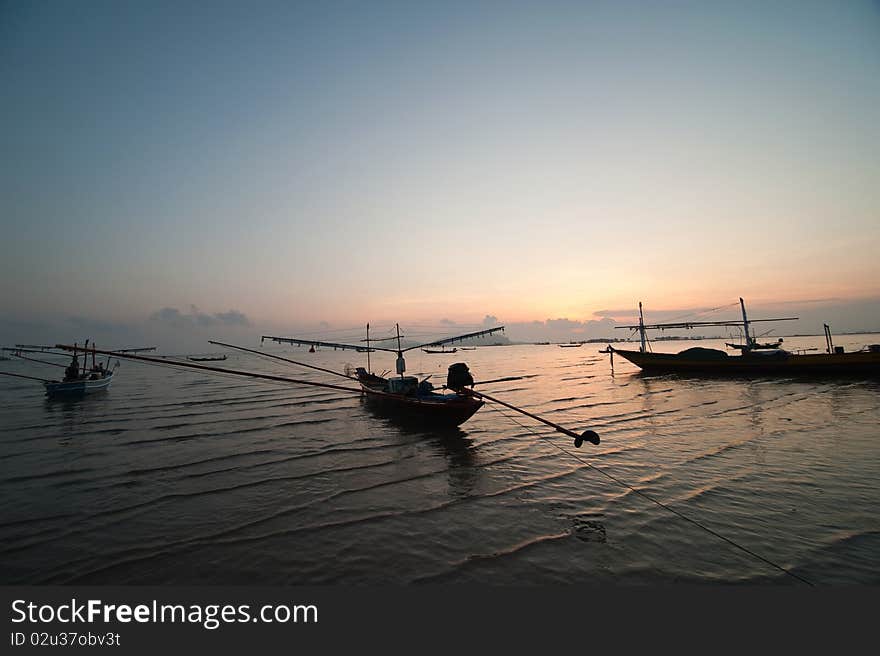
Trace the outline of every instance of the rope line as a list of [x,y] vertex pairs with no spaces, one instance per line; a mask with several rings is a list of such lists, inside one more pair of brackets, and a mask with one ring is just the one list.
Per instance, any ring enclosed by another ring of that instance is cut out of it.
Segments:
[[535,431],[532,427],[525,425],[493,405],[490,409],[495,410],[518,425],[537,436],[545,439],[553,446],[563,453],[573,458],[582,464],[598,472],[618,484],[630,490],[645,499],[674,514],[684,520],[737,548],[756,559],[810,586],[815,586],[812,582],[794,573],[727,537],[674,509],[608,473],[601,468],[584,460],[577,455],[561,447],[549,438],[550,434],[544,435]]

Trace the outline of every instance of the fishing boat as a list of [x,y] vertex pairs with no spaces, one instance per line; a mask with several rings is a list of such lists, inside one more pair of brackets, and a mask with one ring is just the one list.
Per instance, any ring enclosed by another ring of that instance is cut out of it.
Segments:
[[226,354],[221,356],[216,356],[194,357],[187,357],[188,360],[193,361],[201,362],[202,361],[225,361],[227,358]]
[[[47,396],[51,398],[82,396],[105,390],[109,387],[114,377],[115,367],[111,369],[109,357],[106,367],[102,362],[96,361],[96,352],[93,345],[90,353],[87,340],[83,349],[78,352],[76,343],[71,361],[65,370],[65,375],[61,381],[52,380],[44,382]],[[79,358],[81,352],[84,361],[80,367]],[[89,368],[88,363],[89,355],[91,355],[92,363]]]
[[[788,321],[798,319],[793,317],[762,319],[748,319],[744,301],[739,298],[743,321],[688,322],[645,324],[642,307],[639,302],[639,324],[615,327],[620,328],[638,329],[640,337],[640,349],[636,351],[615,348],[609,345],[605,351],[613,356],[618,354],[647,373],[676,373],[702,375],[731,376],[753,375],[768,376],[826,375],[868,377],[880,376],[880,345],[872,345],[859,351],[845,352],[842,347],[834,347],[829,326],[825,325],[826,353],[795,353],[781,348],[782,339],[772,344],[758,342],[751,325],[757,322]],[[677,353],[656,353],[651,351],[646,333],[649,329],[697,328],[707,326],[738,326],[743,330],[744,344],[731,345],[740,351],[740,355],[730,355],[722,350],[697,347],[687,349]]]
[[[446,345],[463,340],[484,337],[504,330],[502,326],[408,347],[402,347],[399,323],[396,327],[396,337],[371,340],[367,323],[367,366],[355,368],[354,377],[360,385],[365,401],[383,413],[403,421],[420,421],[437,428],[458,426],[470,419],[485,403],[482,399],[465,391],[466,386],[473,386],[474,381],[465,363],[457,363],[450,366],[445,387],[448,391],[437,390],[427,377],[421,381],[415,376],[407,376],[404,353],[418,348],[427,353],[455,353],[457,348],[447,349]],[[281,344],[361,351],[365,348],[355,344],[340,343],[275,336],[262,336],[261,342],[268,340]],[[370,371],[370,352],[383,351],[396,354],[396,376],[386,378]],[[397,348],[389,348],[370,344],[391,339],[397,341]]]
[[[50,366],[65,368],[63,380],[50,379],[0,370],[0,375],[38,381],[43,383],[49,398],[75,398],[106,390],[112,382],[119,360],[111,369],[111,357],[125,357],[130,354],[156,350],[155,347],[134,348],[111,351],[96,350],[94,342],[90,348],[88,339],[82,347],[77,344],[70,346],[55,346],[16,344],[15,348],[4,348],[3,350],[12,354],[14,358]],[[65,357],[72,354],[71,362],[67,365],[35,358],[30,354],[60,355]],[[106,363],[96,361],[97,354],[109,356]],[[83,359],[82,365],[78,362],[81,355]],[[91,367],[87,364],[91,355]]]
[[[369,373],[364,367],[357,367],[356,376],[365,394],[365,401],[369,403],[379,412],[405,423],[423,422],[433,427],[440,428],[456,427],[467,421],[484,405],[484,401],[462,392],[442,393],[435,390],[432,383],[426,380],[420,381],[416,376],[405,376],[386,378]],[[457,363],[449,367],[446,387],[454,391],[474,382],[465,363]]]
[[584,345],[581,343],[570,343],[568,344],[560,344],[558,345],[562,348],[578,348]]

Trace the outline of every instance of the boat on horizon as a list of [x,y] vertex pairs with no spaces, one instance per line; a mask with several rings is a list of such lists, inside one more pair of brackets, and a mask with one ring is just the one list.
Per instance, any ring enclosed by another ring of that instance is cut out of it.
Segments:
[[[639,302],[639,324],[615,327],[620,328],[638,329],[640,338],[640,349],[636,351],[614,348],[609,344],[603,352],[611,354],[612,362],[615,354],[621,356],[647,373],[676,373],[721,376],[759,375],[766,376],[828,375],[868,377],[880,376],[880,344],[874,344],[858,351],[845,352],[843,347],[834,347],[829,326],[825,323],[826,353],[798,353],[782,349],[782,338],[773,343],[759,343],[751,328],[752,323],[796,320],[797,317],[762,319],[748,319],[744,301],[739,298],[743,321],[691,322],[645,324],[642,307]],[[738,326],[743,330],[744,344],[727,344],[740,351],[740,355],[730,355],[723,350],[699,347],[694,347],[675,353],[656,353],[650,350],[646,330],[651,329],[687,329],[707,326]]]
[[199,357],[191,356],[187,357],[188,360],[193,361],[199,362],[206,361],[224,361],[228,358],[225,354],[221,356],[209,356]]

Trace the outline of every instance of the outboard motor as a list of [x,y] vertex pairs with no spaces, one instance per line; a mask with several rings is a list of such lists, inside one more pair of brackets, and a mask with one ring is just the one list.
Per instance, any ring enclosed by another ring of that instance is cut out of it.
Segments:
[[449,366],[447,378],[447,388],[454,390],[458,390],[474,385],[474,380],[469,371],[468,366],[464,363],[456,363]]

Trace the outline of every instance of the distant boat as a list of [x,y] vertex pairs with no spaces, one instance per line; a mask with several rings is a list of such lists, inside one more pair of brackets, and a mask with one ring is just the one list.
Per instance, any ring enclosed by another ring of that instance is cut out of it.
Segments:
[[103,363],[96,361],[94,349],[92,353],[92,364],[89,368],[87,364],[89,353],[87,339],[85,347],[82,351],[83,363],[80,367],[78,350],[74,350],[71,362],[65,370],[65,377],[60,381],[44,381],[47,396],[51,398],[65,398],[82,396],[105,390],[109,387],[114,376],[115,368],[111,370],[109,357],[106,367]]
[[[778,347],[782,342],[781,338],[776,344],[760,344],[750,332],[750,324],[759,321],[776,321],[795,320],[797,317],[749,320],[742,299],[740,298],[742,321],[645,324],[640,303],[638,325],[616,327],[639,329],[641,344],[640,351],[616,349],[609,345],[606,352],[619,355],[649,373],[675,373],[730,376],[751,375],[768,376],[821,375],[857,376],[880,376],[880,345],[875,344],[857,352],[844,352],[843,347],[834,347],[829,327],[825,324],[826,352],[814,354],[796,354]],[[694,328],[705,326],[741,326],[746,343],[739,345],[727,345],[740,350],[741,354],[732,356],[721,350],[695,347],[674,354],[650,352],[647,347],[646,329]]]
[[477,347],[458,347],[463,351],[467,351],[476,350]]
[[[433,354],[449,354],[456,353],[458,349],[457,348],[447,349],[429,349],[423,348],[422,351],[426,353]],[[466,350],[463,347],[462,350]]]
[[227,358],[226,354],[221,356],[216,356],[194,357],[187,357],[188,360],[193,361],[225,361]]
[[749,344],[744,344],[724,343],[728,348],[745,351],[780,349],[784,340],[781,338],[776,341],[771,343],[761,343],[753,342]]
[[[117,355],[124,357],[128,354],[155,350],[155,346],[129,349],[119,349],[112,351],[96,351],[94,344],[90,347],[87,339],[84,346],[44,345],[16,344],[16,348],[3,348],[6,352],[11,352],[14,358],[65,369],[63,380],[57,380],[10,372],[0,371],[1,375],[43,382],[48,398],[65,398],[76,397],[107,389],[110,385],[114,376],[115,368],[119,365],[118,360],[112,369],[110,365],[111,358]],[[69,365],[37,359],[23,354],[67,355],[72,353],[72,359]],[[109,356],[106,364],[95,359],[98,353]],[[91,366],[87,363],[91,354]],[[79,359],[81,355],[83,359],[81,366]]]
[[96,372],[92,371],[86,374],[86,376],[71,380],[57,381],[53,381],[44,383],[48,397],[62,397],[79,396],[93,393],[109,388],[114,375],[113,371]]
[[581,343],[572,343],[568,344],[559,344],[560,347],[565,348],[577,348],[583,346],[583,344]]

